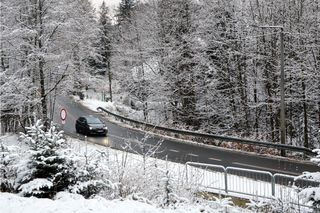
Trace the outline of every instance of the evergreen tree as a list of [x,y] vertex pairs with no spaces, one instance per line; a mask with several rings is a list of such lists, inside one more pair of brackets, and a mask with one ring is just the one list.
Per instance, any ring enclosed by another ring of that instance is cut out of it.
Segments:
[[[303,189],[299,194],[303,198],[304,202],[308,203],[309,202],[311,201],[313,205],[317,208],[319,208],[320,206],[320,172],[304,172],[304,174],[295,179],[305,179],[309,180],[314,181],[315,184],[318,184],[318,186],[315,186]],[[320,166],[320,149],[316,149],[312,151],[315,152],[317,154],[316,157],[312,158],[311,161],[319,166]]]
[[197,102],[196,93],[195,68],[199,65],[195,57],[196,52],[193,45],[194,40],[192,35],[194,28],[191,15],[192,13],[192,1],[178,1],[162,0],[159,1],[160,33],[161,45],[165,51],[161,68],[166,78],[167,90],[169,88],[171,109],[174,117],[174,122],[181,122],[189,126],[198,127],[199,124],[197,116],[197,110],[196,106]]
[[121,0],[118,8],[117,19],[118,24],[123,24],[123,22],[130,22],[132,16],[132,12],[136,3],[135,0]]
[[114,189],[113,184],[107,179],[108,171],[108,166],[102,154],[94,160],[89,162],[86,160],[88,156],[82,156],[71,151],[68,147],[66,141],[63,136],[63,131],[57,131],[56,127],[51,125],[47,131],[44,130],[44,126],[39,119],[35,125],[29,128],[27,134],[22,133],[22,137],[26,143],[30,146],[30,150],[26,158],[17,163],[19,167],[16,172],[17,176],[14,183],[15,190],[24,196],[33,196],[43,198],[53,198],[58,192],[65,191],[80,194],[87,198],[97,194],[104,189]]
[[100,56],[101,59],[99,60],[101,65],[99,67],[100,69],[104,69],[106,74],[108,75],[109,85],[110,102],[111,100],[112,102],[112,80],[111,63],[112,41],[113,32],[113,28],[110,17],[109,16],[108,7],[106,7],[104,0],[103,2],[100,9],[99,18],[99,29],[100,27],[99,36],[99,42],[97,45],[98,49],[99,48],[98,52]]
[[30,156],[26,166],[18,169],[18,173],[15,185],[16,190],[25,196],[30,196],[52,198],[57,192],[67,190],[70,185],[72,185],[75,180],[73,168],[73,162],[60,152],[63,149],[67,147],[62,132],[57,131],[55,126],[51,125],[47,132],[46,130],[45,132],[43,124],[38,120],[35,126],[29,127],[26,135],[22,133],[22,137],[30,147]]

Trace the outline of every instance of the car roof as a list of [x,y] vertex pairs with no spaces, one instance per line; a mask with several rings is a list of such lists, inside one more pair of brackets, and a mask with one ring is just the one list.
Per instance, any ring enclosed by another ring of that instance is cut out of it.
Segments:
[[103,123],[99,118],[91,115],[85,115],[87,116],[82,116],[78,118],[85,118],[87,121],[92,120],[90,121],[94,120],[98,120],[102,123]]
[[84,116],[80,116],[87,119],[88,118],[98,118],[92,115],[86,115]]

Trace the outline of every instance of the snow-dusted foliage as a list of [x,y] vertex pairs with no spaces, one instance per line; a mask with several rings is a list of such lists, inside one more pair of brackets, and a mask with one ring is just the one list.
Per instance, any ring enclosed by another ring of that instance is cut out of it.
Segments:
[[94,153],[95,158],[88,159],[87,154],[84,159],[76,163],[78,169],[76,170],[75,175],[75,180],[76,180],[75,184],[69,187],[69,190],[74,193],[81,194],[86,198],[89,198],[90,196],[98,194],[100,191],[104,191],[102,193],[105,197],[113,196],[113,190],[118,187],[109,180],[110,172],[106,153],[102,152]]
[[210,206],[215,206],[216,210],[217,208],[219,212],[229,212],[228,209],[232,207],[233,205],[234,207],[234,204],[231,197],[213,197],[214,201],[210,203],[212,205]]
[[18,154],[20,150],[19,147],[12,145],[5,145],[2,141],[7,139],[5,137],[1,137],[0,140],[0,192],[12,192],[13,190],[13,185],[15,177],[16,166],[15,165],[19,158],[19,154]]
[[61,150],[66,147],[65,140],[61,131],[59,132],[54,125],[51,125],[47,132],[45,131],[43,125],[39,119],[35,125],[29,128],[26,134],[21,134],[22,139],[30,146],[30,150],[28,152],[28,158],[21,163],[22,164],[17,171],[17,177],[15,181],[15,187],[18,192],[25,196],[48,197],[53,197],[58,191],[62,191],[67,189],[69,185],[73,183],[74,178],[73,169],[73,161],[61,154]]
[[[304,172],[300,177],[299,175],[298,179],[306,179],[311,181],[314,182],[316,186],[303,189],[299,194],[303,198],[304,202],[312,202],[312,203],[315,207],[320,208],[320,172]],[[316,163],[319,167],[320,165],[320,149],[315,149],[312,151],[318,154],[313,158],[311,158],[311,162]]]
[[[15,181],[17,190],[24,196],[44,197],[49,195],[52,200],[31,198],[32,202],[23,198],[5,193],[0,194],[0,205],[13,198],[19,207],[23,199],[23,203],[33,202],[44,203],[67,203],[80,209],[79,205],[88,202],[99,203],[103,206],[114,205],[118,206],[124,203],[131,203],[136,206],[138,205],[149,206],[148,208],[158,209],[158,212],[244,212],[233,205],[229,198],[216,199],[209,201],[198,197],[199,187],[185,183],[185,166],[149,157],[144,159],[138,155],[127,153],[96,145],[86,144],[79,140],[57,136],[59,132],[50,127],[48,131],[43,131],[41,122],[37,122],[35,126],[29,128],[30,134],[23,135],[22,139],[33,147],[26,146],[20,151],[16,149],[10,149],[11,154],[19,157],[10,163],[10,167],[14,168],[11,179]],[[34,176],[46,166],[50,168],[53,164],[54,159],[62,159],[65,163],[61,165],[57,163],[59,171],[55,174],[48,170],[47,176]],[[55,156],[39,156],[35,160],[34,153],[38,154],[47,149],[55,149]],[[63,179],[66,174],[70,175],[67,182],[57,182]],[[132,209],[126,209],[119,212],[139,212]],[[49,141],[56,143],[57,147],[51,145],[44,145]],[[102,210],[95,206],[91,208]],[[40,159],[44,160],[40,166]],[[66,169],[65,164],[70,165]],[[87,212],[81,208],[81,212]],[[92,198],[85,201],[85,198]],[[24,144],[19,144],[20,148]],[[48,212],[45,208],[43,212]],[[71,212],[66,210],[61,212]]]
[[308,208],[306,208],[294,203],[289,194],[287,197],[283,197],[282,199],[277,198],[269,199],[251,199],[249,200],[250,202],[246,204],[248,208],[249,209],[255,212],[263,212],[284,213],[293,213],[308,212],[311,210]]
[[49,129],[45,131],[41,121],[37,121],[36,124],[28,129],[27,134],[21,134],[21,136],[26,143],[30,146],[30,150],[27,153],[27,158],[21,161],[17,172],[17,176],[15,180],[15,189],[21,194],[25,196],[47,197],[50,198],[54,197],[57,192],[68,190],[74,193],[82,194],[86,197],[96,194],[105,187],[111,186],[111,184],[100,175],[101,170],[99,162],[100,158],[98,158],[94,161],[85,161],[83,157],[73,152],[68,148],[62,131],[58,131],[54,125],[51,125]]
[[168,171],[167,169],[162,171],[163,175],[162,182],[163,191],[161,192],[160,193],[159,197],[161,206],[174,206],[184,202],[188,202],[189,201],[185,198],[181,197],[176,194],[176,190],[174,188],[174,184],[173,186],[174,179],[170,174],[169,169]]
[[97,30],[96,18],[93,9],[88,0],[77,1],[69,0],[52,1],[46,0],[39,1],[19,0],[1,0],[0,57],[0,77],[1,119],[3,131],[17,131],[35,122],[36,117],[41,117],[45,122],[53,113],[54,105],[57,94],[62,94],[68,92],[79,92],[88,85],[92,84],[92,79],[96,78],[89,73],[93,70],[89,65],[90,58],[94,58],[96,54],[92,46]]

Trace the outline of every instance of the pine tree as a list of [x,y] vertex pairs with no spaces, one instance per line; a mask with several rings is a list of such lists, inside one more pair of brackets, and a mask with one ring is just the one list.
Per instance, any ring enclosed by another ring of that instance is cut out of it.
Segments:
[[163,73],[166,78],[167,90],[169,88],[171,109],[174,117],[174,122],[183,123],[189,126],[198,127],[199,123],[197,119],[197,111],[196,106],[197,100],[196,95],[195,68],[198,64],[195,58],[195,52],[192,44],[193,40],[192,39],[193,25],[191,16],[192,10],[191,12],[192,2],[190,1],[180,1],[161,0],[159,3],[159,22],[160,29],[159,33],[162,49],[164,50],[161,67]]
[[[303,172],[305,173],[295,179],[305,179],[309,180],[314,181],[314,183],[318,185],[316,188],[315,186],[303,189],[302,190],[299,194],[303,199],[305,203],[306,202],[307,203],[311,201],[313,205],[317,208],[319,208],[320,206],[320,172]],[[316,157],[310,159],[312,160],[310,161],[320,166],[320,149],[315,149],[312,151],[316,153]]]
[[135,0],[121,0],[118,8],[117,19],[118,24],[123,24],[123,22],[130,22],[132,16],[132,12],[134,7],[136,3]]
[[109,87],[110,101],[112,101],[112,80],[111,63],[112,41],[113,32],[113,28],[110,17],[109,16],[108,7],[106,7],[104,0],[100,8],[99,19],[99,29],[100,27],[99,36],[99,43],[97,44],[98,50],[98,52],[101,58],[99,64],[100,64],[99,68],[101,69],[101,68],[105,70],[105,72],[108,76],[109,83]]
[[106,177],[108,174],[108,165],[102,153],[92,161],[88,162],[84,157],[77,153],[72,152],[68,147],[62,131],[58,131],[54,125],[51,125],[47,131],[44,130],[44,126],[39,119],[35,125],[29,128],[27,134],[20,135],[30,147],[29,155],[25,156],[27,160],[21,159],[17,173],[14,186],[17,192],[27,197],[32,196],[43,198],[53,198],[59,192],[64,191],[68,191],[82,195],[86,198],[93,196],[105,189],[114,189],[113,185]]
[[73,162],[60,152],[63,149],[67,147],[61,131],[57,131],[55,126],[51,125],[47,132],[45,131],[43,125],[39,119],[34,126],[28,128],[27,134],[22,133],[22,137],[29,146],[31,147],[29,159],[25,167],[18,169],[18,175],[15,184],[16,190],[25,196],[30,196],[52,198],[57,192],[67,190],[70,185],[74,182],[75,178],[73,172]]

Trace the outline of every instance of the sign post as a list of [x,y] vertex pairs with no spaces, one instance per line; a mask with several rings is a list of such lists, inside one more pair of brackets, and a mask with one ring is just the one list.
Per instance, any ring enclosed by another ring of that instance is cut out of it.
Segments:
[[64,123],[65,125],[65,121],[67,117],[67,113],[66,109],[62,108],[60,112],[60,117],[63,125]]

